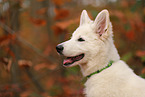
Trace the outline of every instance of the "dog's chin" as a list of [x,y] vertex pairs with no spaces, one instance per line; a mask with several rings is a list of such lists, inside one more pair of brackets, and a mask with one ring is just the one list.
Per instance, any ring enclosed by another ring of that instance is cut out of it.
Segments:
[[64,67],[71,67],[77,65],[77,63],[78,63],[84,58],[85,54],[81,54],[76,56],[70,57],[66,57],[68,58],[64,59],[63,64]]

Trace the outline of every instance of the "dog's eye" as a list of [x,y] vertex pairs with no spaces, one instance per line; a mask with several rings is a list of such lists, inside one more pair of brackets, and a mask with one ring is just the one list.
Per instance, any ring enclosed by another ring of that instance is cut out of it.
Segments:
[[82,38],[79,38],[78,41],[83,42],[81,41],[86,41]]

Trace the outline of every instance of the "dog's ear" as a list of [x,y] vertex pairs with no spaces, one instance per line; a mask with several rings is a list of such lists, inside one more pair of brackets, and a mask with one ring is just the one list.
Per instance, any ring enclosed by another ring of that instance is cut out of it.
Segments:
[[109,18],[109,14],[108,10],[104,9],[106,10],[102,10],[97,16],[93,24],[93,28],[94,28],[96,33],[97,33],[101,36],[105,35],[103,36],[105,36],[109,33],[106,33],[110,31],[108,31],[109,29],[109,25],[111,24]]
[[91,20],[88,15],[86,10],[83,10],[81,14],[80,21],[80,26],[87,23],[91,22]]

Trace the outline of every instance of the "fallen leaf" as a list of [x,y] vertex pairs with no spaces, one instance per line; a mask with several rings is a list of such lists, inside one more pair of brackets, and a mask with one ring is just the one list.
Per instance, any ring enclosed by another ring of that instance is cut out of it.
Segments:
[[10,72],[11,67],[12,63],[12,59],[5,58],[1,58],[0,61],[3,65],[5,70],[8,72]]
[[22,67],[31,67],[32,66],[32,62],[28,60],[19,60],[18,63],[19,66]]

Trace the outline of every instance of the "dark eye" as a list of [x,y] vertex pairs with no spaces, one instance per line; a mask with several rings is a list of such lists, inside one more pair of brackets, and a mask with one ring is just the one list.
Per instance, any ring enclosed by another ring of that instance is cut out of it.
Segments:
[[81,41],[86,41],[82,38],[79,38],[78,41],[83,42]]

